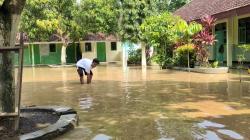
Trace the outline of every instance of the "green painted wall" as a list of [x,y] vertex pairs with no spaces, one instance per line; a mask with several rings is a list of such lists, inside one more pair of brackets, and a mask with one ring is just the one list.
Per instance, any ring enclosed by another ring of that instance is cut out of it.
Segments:
[[32,64],[31,55],[31,51],[30,46],[26,46],[28,47],[25,47],[24,52],[24,62],[23,60],[24,64],[25,65],[31,65]]
[[41,46],[37,45],[32,45],[33,49],[32,47],[33,51],[33,56],[34,54],[33,58],[34,60],[33,61],[35,62],[33,62],[36,66],[36,64],[40,64],[40,48],[39,47]]
[[[32,44],[25,46],[24,53],[24,66],[40,65],[55,64],[61,64],[61,50],[62,44],[60,43],[61,44],[56,44],[56,52],[50,52],[49,44],[40,45],[38,44]],[[66,50],[67,57],[66,60],[67,63],[76,63],[77,59],[81,58],[81,54],[79,45],[77,44],[70,44]],[[14,54],[15,60],[15,65],[18,65],[18,53],[16,53]]]
[[[62,44],[56,44],[56,52],[49,52],[48,55],[41,56],[40,64],[60,64],[61,62],[61,48]],[[49,50],[49,47],[48,48]]]
[[[28,46],[24,46],[24,51],[23,62],[24,66],[30,66],[32,64],[31,53],[31,48],[29,44]],[[15,65],[18,65],[18,53],[15,53]]]

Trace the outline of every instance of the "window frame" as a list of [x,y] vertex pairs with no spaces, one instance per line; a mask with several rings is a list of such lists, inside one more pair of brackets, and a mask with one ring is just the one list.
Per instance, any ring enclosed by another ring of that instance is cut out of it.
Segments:
[[85,42],[85,49],[84,47],[85,52],[92,52],[92,43],[90,42]]
[[[52,43],[50,44],[49,45],[49,53],[56,53],[57,52],[56,45],[57,44]],[[52,50],[52,48],[53,48],[53,49]]]
[[[111,42],[110,41],[111,51],[117,51],[117,42]],[[113,44],[115,43],[115,49],[112,47],[114,47]]]

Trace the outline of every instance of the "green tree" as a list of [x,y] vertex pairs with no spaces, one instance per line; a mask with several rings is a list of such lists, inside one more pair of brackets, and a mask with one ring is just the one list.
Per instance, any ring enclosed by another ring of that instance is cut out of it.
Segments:
[[167,11],[173,12],[180,8],[191,1],[192,0],[169,0],[169,4],[167,9],[169,10]]
[[115,34],[118,28],[118,24],[117,17],[118,19],[117,1],[115,0],[81,0],[77,2],[76,0],[27,0],[27,4],[23,13],[22,16],[21,30],[28,33],[29,38],[33,41],[38,41],[42,40],[45,41],[49,39],[52,35],[58,37],[63,43],[61,55],[61,60],[62,64],[66,64],[66,49],[70,41],[79,41],[83,37],[89,33],[95,33],[100,32],[108,34],[112,33]]
[[73,12],[75,9],[76,5],[76,1],[74,0],[27,0],[27,3],[25,7],[24,11],[22,15],[22,19],[21,23],[20,30],[25,32],[28,34],[30,41],[47,41],[52,35],[57,37],[57,38],[63,42],[62,50],[61,55],[61,63],[64,64],[66,63],[66,48],[71,40],[76,40],[78,39],[80,34],[77,32],[79,28],[78,26],[73,19]]
[[84,0],[80,2],[79,6],[76,7],[76,9],[73,14],[75,22],[80,26],[79,30],[81,35],[83,36],[89,33],[97,33],[99,32],[107,34],[116,34],[118,29],[118,24],[119,12],[117,0]]
[[[16,35],[21,14],[22,11],[26,1],[24,0],[2,0],[0,3],[1,4],[0,11],[0,49],[15,47]],[[12,53],[8,51],[0,51],[0,91],[1,107],[2,111],[7,113],[14,112],[15,110],[15,99],[14,95],[15,95],[14,74],[13,57],[13,53]],[[11,130],[15,129],[15,120],[11,119],[7,119],[5,127],[11,131]]]
[[173,12],[183,6],[189,2],[191,1],[189,0],[151,0],[151,2],[156,12],[157,11],[159,13],[169,12]]
[[140,29],[141,29],[143,40],[146,40],[150,45],[154,47],[157,52],[156,56],[155,57],[155,61],[162,66],[164,66],[172,56],[173,49],[173,45],[175,42],[177,34],[176,35],[176,30],[175,25],[182,21],[181,19],[172,15],[171,13],[166,12],[164,13],[146,18]]
[[[119,31],[119,35],[123,42],[124,41],[129,41],[135,43],[141,43],[144,47],[145,43],[144,42],[148,43],[142,35],[142,33],[140,27],[143,23],[146,18],[154,15],[158,15],[167,11],[173,11],[178,8],[184,5],[189,0],[174,0],[176,1],[170,0],[124,0],[120,0],[120,6]],[[175,5],[174,3],[179,3]]]
[[119,34],[122,40],[125,41],[132,41],[130,42],[136,43],[142,41],[141,31],[140,29],[140,25],[144,22],[145,18],[153,14],[155,14],[154,5],[150,0],[121,0],[120,7],[120,21]]
[[200,31],[201,31],[202,27],[201,25],[194,22],[193,22],[189,24],[185,21],[180,18],[175,16],[168,12],[167,12],[146,18],[144,23],[141,26],[141,30],[143,38],[148,41],[151,46],[154,46],[157,51],[157,55],[155,57],[156,62],[160,64],[162,66],[166,65],[166,63],[170,63],[173,53],[174,46],[178,45],[176,46],[192,43],[193,37],[196,34]]

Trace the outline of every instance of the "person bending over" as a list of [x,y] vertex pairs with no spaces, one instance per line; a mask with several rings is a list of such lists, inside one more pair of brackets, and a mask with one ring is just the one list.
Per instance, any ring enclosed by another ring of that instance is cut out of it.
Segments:
[[92,79],[93,74],[94,73],[90,70],[96,67],[99,63],[99,60],[96,58],[95,58],[92,60],[85,58],[84,58],[80,60],[76,63],[77,69],[78,74],[80,78],[80,83],[83,84],[84,84],[84,75],[88,76],[87,77],[87,84],[90,84]]

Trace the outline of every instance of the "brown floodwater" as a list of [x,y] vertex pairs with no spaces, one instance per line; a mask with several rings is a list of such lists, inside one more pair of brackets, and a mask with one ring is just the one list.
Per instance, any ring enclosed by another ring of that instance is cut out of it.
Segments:
[[239,76],[236,71],[229,74],[204,74],[183,72],[171,70],[161,70],[157,68],[147,68],[133,67],[126,69],[116,66],[100,66],[93,70],[94,75],[92,84],[88,85],[87,84],[81,85],[74,67],[56,68],[49,68],[45,67],[37,68],[25,68],[24,71],[22,97],[22,106],[41,105],[58,105],[69,106],[75,109],[78,113],[80,121],[78,127],[71,131],[57,138],[57,140],[159,140],[191,140],[195,139],[216,140],[225,139],[227,140],[250,139],[250,76],[244,73],[241,77],[243,81],[239,83]]

